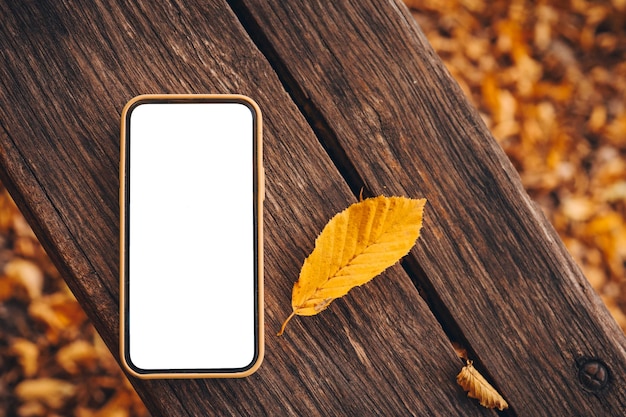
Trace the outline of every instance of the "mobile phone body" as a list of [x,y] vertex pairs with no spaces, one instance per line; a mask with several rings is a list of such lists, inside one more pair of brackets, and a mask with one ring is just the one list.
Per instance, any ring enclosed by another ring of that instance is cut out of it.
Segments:
[[121,115],[120,200],[120,352],[122,364],[129,373],[140,378],[223,378],[248,376],[260,367],[264,352],[263,283],[263,215],[264,173],[262,163],[262,122],[260,109],[250,98],[238,95],[141,95],[128,102]]

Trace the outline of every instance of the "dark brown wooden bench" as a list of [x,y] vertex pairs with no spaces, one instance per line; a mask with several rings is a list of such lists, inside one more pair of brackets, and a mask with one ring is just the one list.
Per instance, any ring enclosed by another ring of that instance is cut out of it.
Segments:
[[[118,195],[119,117],[123,104],[139,93],[240,93],[252,97],[263,109],[267,187],[265,205],[265,271],[266,357],[258,373],[238,380],[131,380],[154,416],[271,415],[283,416],[392,415],[621,416],[626,408],[626,340],[538,207],[528,198],[513,167],[441,63],[403,3],[391,0],[363,0],[358,2],[211,0],[136,2],[98,0],[91,2],[41,0],[24,2],[5,0],[0,3],[0,168],[1,178],[114,355],[118,353]],[[332,215],[357,200],[361,188],[365,195],[397,195],[428,198],[422,237],[404,261],[315,317],[294,319],[283,338],[273,336],[290,311],[291,288],[317,234]],[[462,365],[450,341],[464,345],[475,364],[511,405],[504,413],[482,408],[456,384],[455,377]],[[591,385],[580,381],[588,360],[596,360],[608,369],[608,383]]]

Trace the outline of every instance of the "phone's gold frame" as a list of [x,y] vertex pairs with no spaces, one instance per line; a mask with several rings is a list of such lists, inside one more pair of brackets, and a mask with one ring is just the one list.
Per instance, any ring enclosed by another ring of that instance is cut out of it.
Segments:
[[[127,372],[134,377],[145,379],[174,378],[178,379],[195,378],[239,378],[248,376],[257,371],[263,361],[264,353],[264,317],[263,240],[263,204],[265,192],[265,178],[263,165],[262,138],[262,116],[258,105],[247,96],[231,94],[148,94],[135,97],[128,102],[123,109],[121,116],[120,155],[120,186],[119,191],[120,213],[120,346],[120,361]],[[127,204],[127,177],[126,172],[128,164],[127,155],[127,118],[130,111],[140,103],[159,102],[238,102],[246,105],[254,111],[255,175],[255,189],[257,237],[256,248],[257,293],[256,330],[256,356],[252,363],[242,370],[235,370],[231,372],[222,370],[218,372],[210,370],[174,371],[155,371],[139,372],[135,370],[130,362],[126,349],[127,317],[127,305],[126,284],[128,279],[126,270],[127,220],[126,212]]]

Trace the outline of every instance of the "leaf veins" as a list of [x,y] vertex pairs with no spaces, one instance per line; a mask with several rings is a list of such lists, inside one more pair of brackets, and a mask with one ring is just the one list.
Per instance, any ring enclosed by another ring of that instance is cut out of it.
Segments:
[[422,223],[423,211],[426,200],[401,197],[388,197],[380,196],[361,201],[352,205],[331,219],[316,240],[315,247],[313,251],[303,264],[298,281],[294,284],[292,295],[292,313],[284,322],[278,334],[282,335],[289,320],[296,315],[306,316],[315,315],[327,308],[333,300],[343,296],[356,286],[363,285],[394,264],[410,250],[419,236]]
[[457,376],[457,383],[466,391],[468,391],[468,397],[478,399],[481,405],[487,408],[497,408],[501,411],[508,408],[508,404],[492,385],[473,367],[473,361],[467,360],[466,364]]

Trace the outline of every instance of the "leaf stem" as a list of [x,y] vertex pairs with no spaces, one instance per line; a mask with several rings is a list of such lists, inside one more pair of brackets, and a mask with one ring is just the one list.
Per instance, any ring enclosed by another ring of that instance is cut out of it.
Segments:
[[283,323],[280,330],[277,334],[277,336],[282,336],[286,327],[286,326],[291,319],[295,316],[295,311],[293,311]]

